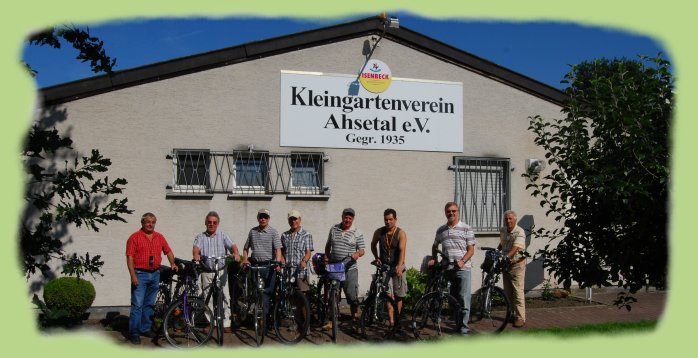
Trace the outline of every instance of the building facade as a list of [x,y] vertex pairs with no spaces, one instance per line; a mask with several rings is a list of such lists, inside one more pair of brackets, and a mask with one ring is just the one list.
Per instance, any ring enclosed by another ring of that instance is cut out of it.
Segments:
[[[445,222],[444,204],[450,200],[460,203],[462,220],[474,227],[479,246],[496,246],[503,211],[515,209],[523,227],[555,225],[525,189],[526,180],[520,175],[545,154],[534,144],[532,133],[527,130],[530,115],[559,116],[564,95],[560,91],[405,28],[392,28],[376,17],[349,23],[229,48],[42,89],[43,119],[60,112],[66,117],[55,126],[71,135],[76,150],[86,153],[94,147],[113,161],[108,176],[128,179],[125,195],[134,214],[126,218],[128,223],[111,223],[97,233],[73,228],[66,252],[102,254],[104,277],[93,280],[98,294],[93,306],[125,306],[129,304],[129,277],[125,263],[125,243],[129,235],[140,227],[140,214],[153,211],[158,217],[156,229],[166,236],[177,257],[190,259],[193,237],[204,229],[204,215],[213,209],[221,215],[221,228],[241,248],[260,208],[271,210],[270,225],[281,231],[288,229],[286,213],[295,208],[303,213],[303,227],[312,233],[317,251],[323,249],[330,227],[339,222],[342,209],[350,206],[356,210],[355,226],[363,232],[368,246],[374,230],[383,225],[383,209],[394,208],[398,214],[398,223],[408,234],[406,266],[419,268],[424,256],[430,253],[436,228]],[[359,261],[360,293],[368,291],[372,257],[369,247]],[[544,280],[540,265],[532,261],[528,270],[527,290],[536,287]],[[379,89],[357,80],[378,62],[383,75],[370,78]],[[547,243],[529,239],[532,254]],[[473,270],[473,291],[479,287],[480,272]],[[472,267],[478,268],[484,254],[477,250]]]

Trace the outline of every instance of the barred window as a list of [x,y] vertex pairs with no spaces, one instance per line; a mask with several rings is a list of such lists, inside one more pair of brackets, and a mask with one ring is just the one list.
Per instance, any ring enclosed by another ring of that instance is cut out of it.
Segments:
[[173,157],[174,179],[174,184],[173,191],[181,193],[205,193],[210,192],[210,178],[209,174],[210,158],[210,152],[207,150],[185,149],[175,149]]
[[235,178],[233,193],[258,194],[263,194],[267,192],[268,174],[267,152],[259,153],[235,152],[234,171],[233,177]]
[[478,233],[497,233],[502,224],[502,213],[510,208],[509,189],[510,184],[509,170],[510,166],[509,159],[493,158],[454,157],[455,189],[455,202],[459,204],[461,220],[472,227]]
[[324,163],[327,157],[321,152],[270,153],[265,151],[246,151],[216,152],[207,150],[187,149],[175,149],[171,157],[174,171],[172,191],[169,195],[173,198],[204,194],[210,198],[214,193],[227,193],[232,198],[248,198],[252,196],[269,197],[274,194],[288,194],[290,198],[328,199],[329,188],[324,185]]
[[323,167],[323,157],[322,153],[291,153],[291,188],[290,192],[294,194],[321,194],[323,191],[322,173]]

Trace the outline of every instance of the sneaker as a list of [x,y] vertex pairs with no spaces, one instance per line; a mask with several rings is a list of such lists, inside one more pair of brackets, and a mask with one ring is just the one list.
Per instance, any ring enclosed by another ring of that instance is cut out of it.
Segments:
[[140,345],[141,343],[140,337],[138,336],[131,336],[130,338],[130,342],[135,345]]
[[332,321],[329,321],[323,325],[322,328],[324,330],[332,330],[333,326]]
[[518,328],[524,327],[525,325],[525,321],[521,320],[522,319],[517,319],[515,323],[514,322],[513,327]]

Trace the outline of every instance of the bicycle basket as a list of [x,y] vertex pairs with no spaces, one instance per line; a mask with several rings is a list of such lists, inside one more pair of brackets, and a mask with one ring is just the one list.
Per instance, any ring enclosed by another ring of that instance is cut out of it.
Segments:
[[485,254],[485,258],[482,264],[481,265],[481,269],[484,271],[491,271],[494,266],[497,260],[499,255],[497,251],[493,250],[487,250]]
[[327,264],[326,266],[327,274],[326,274],[329,279],[335,279],[333,280],[344,281],[346,278],[345,269],[345,265],[342,261],[337,263]]
[[161,265],[159,269],[160,275],[160,282],[169,283],[171,282],[173,278],[174,272],[169,266]]
[[432,258],[432,256],[430,255],[426,255],[423,259],[421,264],[420,267],[420,273],[427,274],[430,272],[428,265],[428,263]]
[[326,256],[322,253],[317,253],[312,256],[311,261],[312,265],[311,266],[312,270],[316,275],[321,276],[325,275],[327,273],[324,261],[324,256]]

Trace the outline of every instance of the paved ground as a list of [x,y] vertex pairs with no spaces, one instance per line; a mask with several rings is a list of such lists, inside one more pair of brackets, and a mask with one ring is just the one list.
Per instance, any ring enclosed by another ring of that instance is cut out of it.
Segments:
[[667,291],[638,292],[635,296],[638,300],[629,312],[624,308],[619,309],[611,304],[618,293],[611,291],[600,293],[593,293],[592,299],[601,305],[552,308],[543,308],[527,310],[527,324],[521,329],[528,329],[558,327],[568,327],[598,323],[617,322],[629,322],[645,320],[657,320],[661,318],[665,305]]
[[[607,292],[594,292],[593,299],[598,305],[583,306],[527,309],[527,324],[521,330],[556,327],[568,327],[598,323],[615,322],[628,322],[646,320],[660,320],[665,307],[667,291],[638,292],[635,296],[638,300],[633,306],[631,311],[620,309],[612,305],[612,301],[616,298],[616,292],[611,291]],[[224,338],[224,347],[254,347],[253,333],[248,330],[243,329],[231,334],[226,334]],[[99,321],[93,321],[85,325],[85,329],[101,331],[120,345],[131,345],[121,332],[107,330]],[[328,332],[318,329],[312,329],[307,338],[299,344],[314,345],[332,344]],[[350,330],[349,322],[340,322],[340,335],[338,339],[339,343],[345,344],[358,341],[359,337]],[[153,340],[143,337],[140,347],[168,347],[167,342],[162,338]],[[264,346],[271,345],[281,345],[272,332],[265,337]],[[401,334],[394,340],[404,342],[410,342],[414,340],[411,334]],[[513,330],[517,329],[510,326],[506,330]],[[210,342],[210,346],[215,346],[215,342]],[[122,324],[125,317],[121,316]]]

